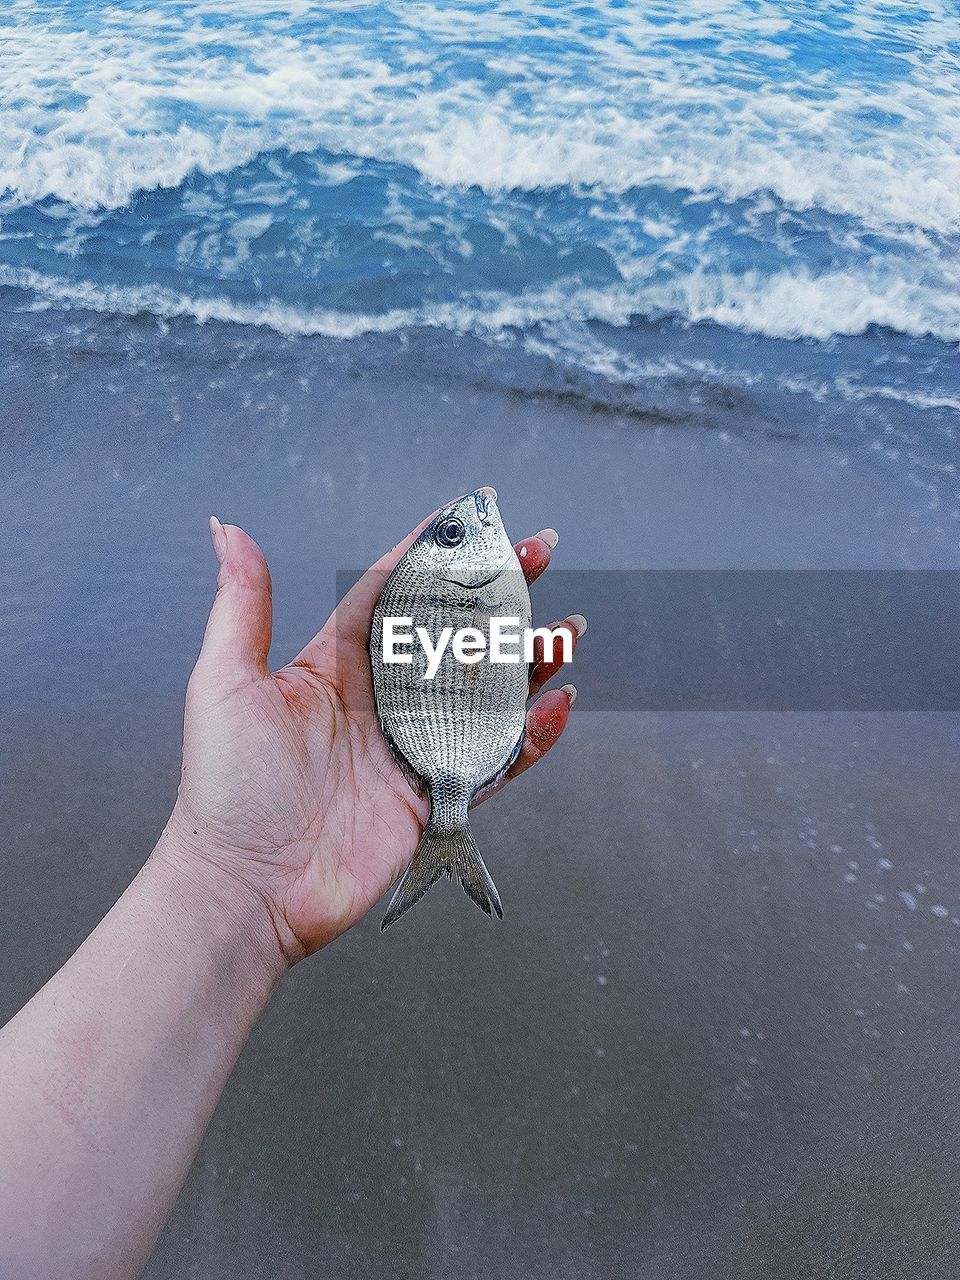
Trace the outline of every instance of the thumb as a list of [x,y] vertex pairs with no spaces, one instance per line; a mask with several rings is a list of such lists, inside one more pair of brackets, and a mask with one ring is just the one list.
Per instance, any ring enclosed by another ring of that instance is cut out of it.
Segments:
[[272,588],[269,570],[259,546],[239,526],[222,525],[216,517],[210,517],[210,528],[213,545],[220,565],[216,595],[206,628],[197,668],[240,677],[263,677],[266,673],[272,630]]

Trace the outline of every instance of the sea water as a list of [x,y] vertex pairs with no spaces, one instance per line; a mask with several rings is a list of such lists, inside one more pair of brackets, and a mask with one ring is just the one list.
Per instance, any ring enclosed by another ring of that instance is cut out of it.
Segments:
[[316,336],[348,342],[420,331],[478,339],[488,351],[484,376],[525,392],[547,391],[664,423],[689,421],[738,431],[762,422],[787,432],[859,439],[931,490],[932,500],[954,506],[953,433],[960,407],[960,20],[954,4],[732,0],[625,3],[353,2],[169,0],[168,4],[10,1],[0,15],[0,278],[5,312],[42,307],[267,327],[295,339]]

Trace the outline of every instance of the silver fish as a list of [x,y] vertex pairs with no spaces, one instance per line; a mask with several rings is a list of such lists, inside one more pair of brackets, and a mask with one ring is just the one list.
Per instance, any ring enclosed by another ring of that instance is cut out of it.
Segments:
[[374,612],[370,649],[377,712],[383,735],[406,778],[419,794],[430,791],[431,816],[408,868],[396,888],[381,926],[385,929],[416,903],[441,875],[457,876],[465,891],[486,914],[503,915],[499,894],[469,829],[468,810],[478,793],[495,784],[518,756],[523,740],[530,674],[526,662],[492,663],[487,657],[469,666],[459,661],[448,644],[433,679],[426,678],[427,657],[421,645],[413,644],[410,663],[387,663],[383,657],[383,618],[412,618],[412,629],[423,626],[435,646],[443,628],[476,628],[488,641],[491,617],[518,618],[521,634],[530,624],[530,598],[520,563],[503,527],[493,489],[478,489],[443,508],[407,551],[388,578]]

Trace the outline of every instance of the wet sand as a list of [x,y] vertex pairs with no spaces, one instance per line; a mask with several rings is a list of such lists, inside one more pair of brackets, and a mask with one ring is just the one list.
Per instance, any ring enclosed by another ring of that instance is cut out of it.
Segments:
[[[403,924],[381,937],[376,915],[291,975],[255,1032],[216,1114],[195,1169],[146,1274],[150,1280],[345,1277],[760,1278],[951,1276],[960,1268],[955,1238],[957,970],[960,931],[955,714],[609,713],[583,695],[565,740],[546,763],[476,815],[477,835],[507,907],[503,925],[491,924],[455,889],[441,884]],[[262,543],[275,576],[275,662],[295,652],[333,605],[336,572],[370,561],[439,501],[483,482],[498,486],[507,526],[519,537],[550,523],[559,530],[558,569],[958,566],[952,522],[867,450],[752,429],[742,435],[655,423],[554,398],[511,395],[463,377],[425,375],[413,352],[284,341],[258,333],[129,322],[124,345],[109,324],[24,318],[2,377],[2,697],[0,701],[0,1018],[10,1016],[81,941],[136,871],[159,832],[176,792],[182,695],[211,597],[215,566],[204,526],[210,512],[245,525]]]

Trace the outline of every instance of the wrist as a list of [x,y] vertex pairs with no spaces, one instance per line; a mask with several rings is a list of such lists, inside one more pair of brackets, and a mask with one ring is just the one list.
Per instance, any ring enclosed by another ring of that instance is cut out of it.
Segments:
[[238,958],[254,977],[261,975],[271,991],[291,965],[303,956],[296,939],[280,918],[268,896],[239,868],[231,865],[230,856],[205,847],[200,840],[180,832],[175,811],[142,872],[160,886],[173,914],[204,934],[215,947]]

